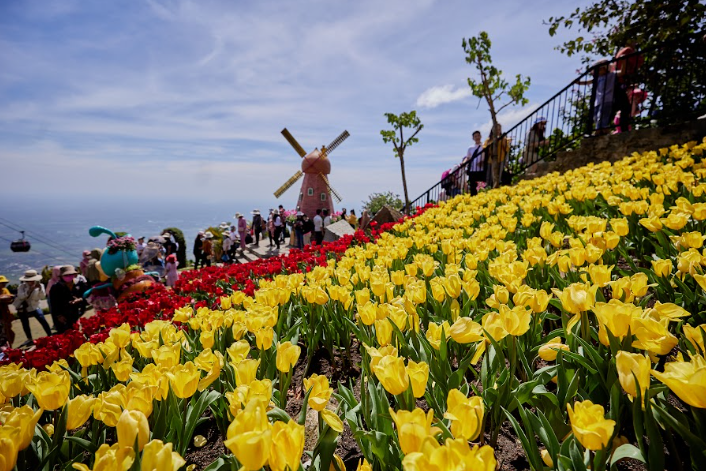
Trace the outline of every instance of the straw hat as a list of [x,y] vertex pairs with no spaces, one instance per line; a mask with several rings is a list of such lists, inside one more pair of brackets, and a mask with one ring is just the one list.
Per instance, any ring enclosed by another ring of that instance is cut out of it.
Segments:
[[241,213],[237,212],[235,214],[236,219],[237,218],[240,218],[244,216]]
[[38,274],[36,270],[27,270],[23,276],[18,279],[21,281],[38,281],[42,279],[42,278],[41,274]]
[[205,238],[208,239],[212,239],[214,236],[212,232],[208,231],[206,231],[204,235]]
[[9,283],[8,277],[7,279],[4,275],[0,275],[0,283]]
[[61,268],[61,272],[60,272],[62,277],[68,275],[76,275],[78,274],[74,266],[68,265]]
[[259,215],[260,214],[260,210],[258,209],[254,209],[251,214],[255,215]]

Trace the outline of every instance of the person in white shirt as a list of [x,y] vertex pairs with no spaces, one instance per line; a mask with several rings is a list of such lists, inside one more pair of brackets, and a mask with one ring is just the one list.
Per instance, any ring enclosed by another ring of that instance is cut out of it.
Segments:
[[233,242],[231,238],[231,233],[227,231],[223,233],[222,248],[222,259],[224,263],[228,263],[232,260],[230,254],[232,247]]
[[41,282],[42,276],[34,270],[27,270],[23,277],[18,278],[21,282],[18,288],[17,295],[13,303],[20,319],[27,339],[21,346],[31,345],[33,342],[31,329],[29,323],[29,316],[35,317],[46,332],[47,336],[51,336],[51,330],[44,316],[43,311],[39,305],[40,301],[46,298],[46,294],[45,289]]
[[326,232],[325,231],[325,228],[331,224],[331,217],[330,217],[328,209],[324,209],[323,212],[323,227],[322,231]]
[[276,245],[276,249],[279,250],[281,243],[281,236],[283,228],[283,220],[279,210],[275,210],[273,216],[274,220],[273,225],[274,223],[274,241]]
[[322,209],[316,209],[316,214],[313,219],[314,227],[314,235],[316,244],[320,246],[323,241],[323,219],[321,216]]
[[474,131],[472,135],[474,142],[472,146],[468,148],[467,154],[462,163],[462,165],[466,165],[466,173],[468,177],[468,184],[471,195],[476,195],[478,183],[486,181],[485,154],[481,141],[481,135],[480,131]]

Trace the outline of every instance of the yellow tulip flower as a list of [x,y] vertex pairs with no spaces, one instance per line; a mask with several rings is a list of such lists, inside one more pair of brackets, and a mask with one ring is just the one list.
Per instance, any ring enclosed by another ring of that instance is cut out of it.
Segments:
[[412,411],[401,410],[396,412],[390,407],[389,411],[397,429],[397,436],[403,453],[406,454],[417,452],[421,450],[424,440],[428,437],[433,437],[437,435],[441,432],[438,428],[431,426],[433,419],[433,412],[431,409],[425,414],[423,410],[416,408]]
[[650,381],[650,374],[651,364],[649,358],[644,355],[619,351],[616,356],[616,368],[618,372],[620,384],[627,394],[633,398],[637,396],[636,378],[640,388],[641,396],[644,398],[645,391],[648,389]]
[[450,328],[448,332],[451,338],[458,343],[463,344],[478,342],[483,339],[483,327],[478,323],[467,317],[459,317]]
[[8,425],[3,425],[0,429],[0,471],[12,471],[15,467],[19,450],[18,446],[18,442],[20,439],[20,430],[16,427]]
[[380,360],[373,370],[377,378],[383,386],[390,394],[397,395],[401,394],[407,390],[409,386],[409,380],[403,359],[395,356],[386,356]]
[[570,350],[568,345],[562,344],[562,339],[559,337],[555,337],[547,342],[539,348],[539,352],[538,353],[539,357],[546,361],[555,361],[558,354],[558,350],[563,350],[568,351]]
[[116,427],[125,405],[125,400],[124,393],[126,389],[124,385],[120,384],[108,391],[102,392],[98,396],[93,409],[94,418],[101,421],[110,427]]
[[451,431],[455,438],[461,438],[467,441],[476,439],[480,434],[483,421],[484,411],[484,407],[482,398],[477,396],[468,397],[456,389],[451,389],[448,394],[447,399],[447,411],[443,416],[451,421]]
[[246,358],[250,351],[250,344],[245,340],[239,340],[229,346],[226,350],[230,359],[233,364],[237,364]]
[[693,355],[690,362],[682,361],[669,362],[665,364],[664,372],[659,372],[652,369],[652,375],[667,386],[682,400],[691,406],[703,409],[706,408],[706,361],[703,356]]
[[335,431],[339,433],[343,432],[344,426],[342,421],[338,415],[328,409],[324,408],[324,409],[320,411],[321,418],[323,419],[325,423],[329,426]]
[[651,318],[637,318],[632,321],[631,329],[637,339],[631,344],[635,348],[646,350],[651,353],[657,355],[665,355],[671,351],[674,346],[678,343],[678,339],[667,330],[668,320],[658,321]]
[[304,426],[298,424],[293,419],[286,423],[280,421],[273,423],[271,433],[272,439],[269,456],[268,464],[272,471],[284,471],[287,469],[294,470],[298,469],[304,449],[305,441],[305,430]]
[[311,389],[308,401],[309,407],[317,411],[322,411],[326,406],[334,390],[330,387],[328,378],[317,374],[314,374],[308,378],[304,378],[303,383],[305,392]]
[[392,339],[392,334],[393,330],[392,325],[388,319],[381,319],[374,322],[376,337],[377,341],[380,346],[384,346],[390,344]]
[[235,375],[236,385],[240,386],[249,384],[256,379],[257,372],[260,365],[260,360],[249,359],[245,359],[238,363],[235,367]]
[[673,268],[673,264],[671,260],[667,259],[659,259],[651,261],[653,272],[659,277],[668,277],[671,273]]
[[258,401],[250,401],[245,407],[235,418],[228,428],[227,435],[224,445],[231,450],[241,464],[243,470],[260,470],[268,461],[272,445],[271,426],[268,421],[266,413],[266,407]]
[[67,402],[72,380],[67,372],[60,373],[42,372],[26,386],[33,395],[42,409],[49,410],[53,410],[61,408]]
[[572,430],[576,438],[585,448],[595,451],[601,450],[607,446],[611,437],[612,437],[615,425],[615,421],[609,419],[605,419],[603,406],[598,404],[594,404],[589,400],[581,402],[575,402],[573,408],[571,404],[567,404],[568,413]]
[[704,343],[704,333],[706,333],[706,324],[702,324],[696,327],[693,327],[687,324],[683,324],[683,331],[686,338],[692,345],[698,353],[700,351],[702,355],[706,354],[706,349]]
[[94,406],[96,399],[95,397],[86,395],[79,395],[68,401],[67,421],[66,430],[73,430],[82,426],[88,419],[92,415]]
[[411,384],[414,397],[419,398],[423,397],[426,390],[429,374],[429,365],[425,362],[422,361],[417,363],[409,359],[406,367],[406,371]]
[[[193,362],[188,362],[182,365],[178,365],[171,369],[167,374],[169,378],[171,389],[178,398],[190,398],[196,392],[200,377],[200,372]],[[237,381],[237,370],[236,372],[236,383]]]
[[[93,471],[103,471],[126,470],[130,469],[135,459],[135,453],[133,447],[121,447],[116,443],[111,446],[107,444],[102,444],[96,452],[94,458],[94,462]],[[88,466],[82,463],[72,463],[73,468],[80,471],[92,471]]]
[[110,330],[109,337],[112,341],[115,346],[119,348],[125,348],[130,342],[130,327],[128,323],[123,323],[120,327],[114,328]]
[[17,438],[14,443],[17,452],[23,450],[29,446],[34,435],[35,427],[43,411],[40,409],[35,411],[29,406],[25,405],[14,409],[4,418],[4,422],[0,429],[7,427],[15,427],[18,432]]
[[132,411],[124,410],[121,415],[116,426],[118,443],[120,447],[133,448],[137,439],[138,445],[138,450],[142,451],[149,439],[150,434],[149,425],[147,418],[141,411]]
[[155,439],[146,444],[142,452],[141,459],[141,469],[146,470],[171,471],[177,471],[187,463],[176,451],[172,451],[172,443],[165,444],[160,440]]

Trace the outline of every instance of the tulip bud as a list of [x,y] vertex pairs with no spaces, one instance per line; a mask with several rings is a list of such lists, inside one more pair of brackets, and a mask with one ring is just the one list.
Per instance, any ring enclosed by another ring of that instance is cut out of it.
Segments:
[[117,432],[118,444],[122,447],[133,448],[137,438],[138,446],[138,450],[142,450],[148,442],[150,433],[147,417],[141,411],[132,411],[124,410],[116,426]]

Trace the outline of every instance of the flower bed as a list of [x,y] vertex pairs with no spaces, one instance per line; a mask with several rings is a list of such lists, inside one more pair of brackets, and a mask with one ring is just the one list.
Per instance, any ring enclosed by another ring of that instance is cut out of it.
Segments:
[[[303,458],[313,470],[356,466],[354,457],[335,455],[337,440],[352,436],[362,459],[357,469],[439,470],[444,469],[526,469],[609,469],[622,460],[644,461],[648,469],[699,468],[706,445],[706,320],[704,304],[706,253],[702,252],[706,222],[706,164],[701,161],[706,142],[633,155],[613,165],[603,163],[472,196],[459,196],[380,233],[372,240],[341,242],[327,257],[316,249],[249,266],[206,270],[183,279],[176,288],[189,299],[183,306],[156,306],[159,292],[115,317],[109,323],[135,320],[108,331],[108,320],[94,326],[93,341],[78,346],[72,360],[54,363],[42,374],[10,364],[0,370],[0,391],[6,404],[0,413],[0,445],[6,463],[19,459],[18,469],[73,464],[78,469],[144,468],[179,469],[204,441],[195,432],[208,425],[218,438],[210,469],[298,469]],[[332,368],[326,375],[313,373],[320,357],[328,358]],[[332,377],[350,378],[350,382],[333,384]]]

